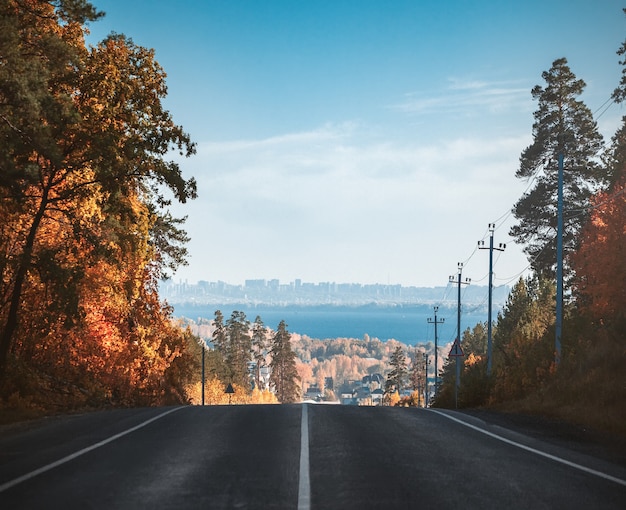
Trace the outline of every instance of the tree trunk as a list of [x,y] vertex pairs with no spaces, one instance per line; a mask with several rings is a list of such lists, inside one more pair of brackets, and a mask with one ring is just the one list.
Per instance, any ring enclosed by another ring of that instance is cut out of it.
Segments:
[[35,215],[23,248],[15,278],[13,289],[11,295],[9,312],[0,337],[0,382],[5,378],[8,356],[12,346],[19,321],[19,315],[22,298],[22,293],[25,280],[31,266],[34,246],[37,233],[45,212],[48,202],[48,188],[44,188],[40,204],[36,214]]

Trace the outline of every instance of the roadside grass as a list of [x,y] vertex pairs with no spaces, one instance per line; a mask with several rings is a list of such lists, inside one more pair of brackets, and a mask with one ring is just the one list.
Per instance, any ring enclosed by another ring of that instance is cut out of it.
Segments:
[[14,423],[34,420],[49,415],[49,413],[43,410],[38,409],[26,408],[11,409],[4,407],[0,407],[0,425],[6,425]]
[[9,375],[3,385],[0,395],[0,425],[4,425],[35,420],[40,418],[65,414],[71,414],[106,407],[106,402],[94,400],[88,401],[84,392],[75,386],[55,380],[48,375],[39,373],[19,364],[11,365]]
[[620,335],[596,335],[594,339],[580,346],[577,353],[565,360],[556,372],[538,391],[528,395],[522,400],[503,402],[491,406],[492,409],[507,412],[540,415],[591,428],[600,431],[626,437],[626,345]]

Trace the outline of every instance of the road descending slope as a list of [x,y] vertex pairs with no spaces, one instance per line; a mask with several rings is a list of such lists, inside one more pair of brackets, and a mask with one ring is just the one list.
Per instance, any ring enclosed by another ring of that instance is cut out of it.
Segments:
[[623,508],[626,501],[626,467],[491,425],[462,413],[414,409],[311,405],[190,407],[109,411],[53,419],[22,429],[2,429],[0,439],[0,508],[200,509],[271,508],[291,509],[504,508],[508,510],[534,508]]

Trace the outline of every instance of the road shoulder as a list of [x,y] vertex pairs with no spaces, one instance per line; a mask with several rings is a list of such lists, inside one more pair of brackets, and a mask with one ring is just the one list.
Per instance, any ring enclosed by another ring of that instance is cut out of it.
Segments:
[[583,426],[541,416],[500,412],[480,409],[460,410],[460,414],[479,419],[492,427],[501,427],[529,437],[580,453],[598,458],[626,468],[626,438],[590,429]]

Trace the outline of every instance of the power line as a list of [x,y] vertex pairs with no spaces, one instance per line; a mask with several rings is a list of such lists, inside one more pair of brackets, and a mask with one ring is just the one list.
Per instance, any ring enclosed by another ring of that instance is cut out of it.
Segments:
[[610,96],[605,102],[592,113],[593,116],[595,116],[603,107],[609,103],[615,102],[612,96]]
[[[524,196],[535,182],[540,171],[544,170],[546,165],[546,161],[542,161],[538,166],[531,176],[528,179],[528,184],[526,188],[522,193],[522,196]],[[498,224],[497,230],[502,226],[503,226],[505,221],[513,214],[513,208],[510,208],[492,223]]]
[[[600,118],[605,113],[615,102],[614,98],[611,96],[597,109],[592,113],[592,115],[596,120]],[[603,109],[603,110],[596,118],[596,114]]]
[[519,279],[524,273],[526,271],[531,268],[532,264],[529,263],[527,266],[518,273],[510,277],[504,278],[500,278],[494,277],[494,279],[499,281],[503,281],[506,282],[502,284],[495,288],[498,288],[503,287],[508,285],[512,282]]
[[474,284],[475,283],[478,283],[484,281],[487,277],[488,279],[489,274],[487,272],[484,276],[478,279],[473,279]]

